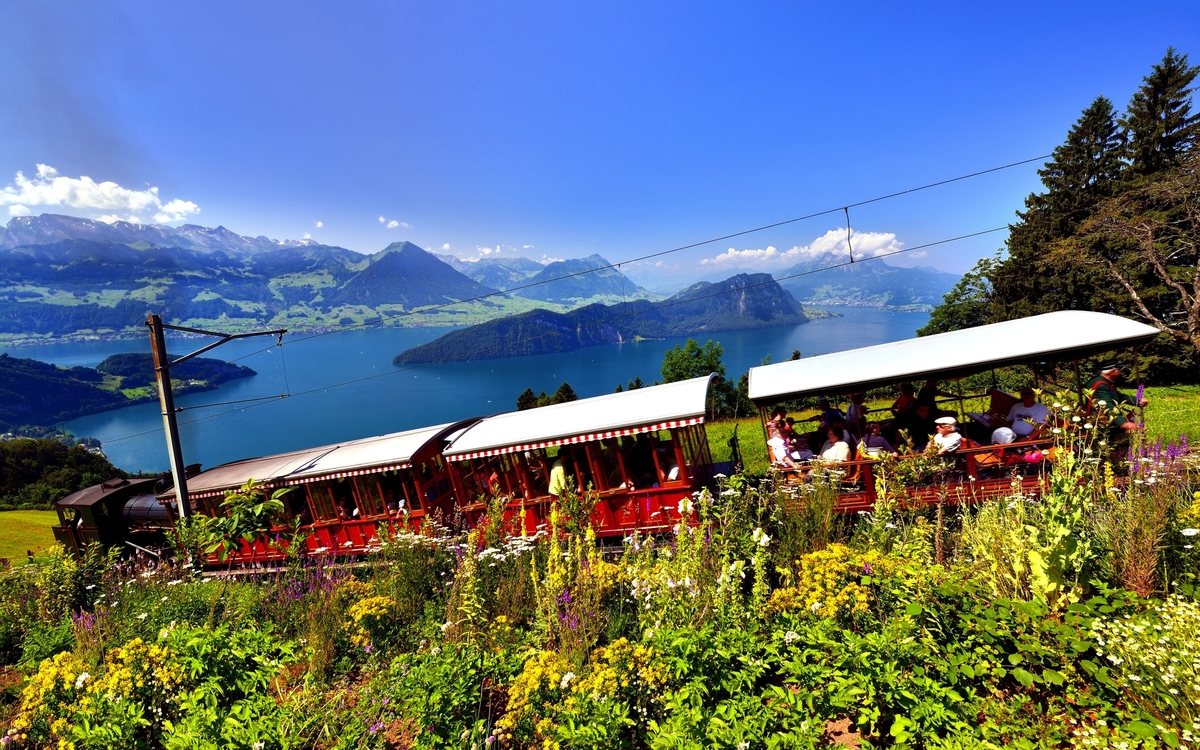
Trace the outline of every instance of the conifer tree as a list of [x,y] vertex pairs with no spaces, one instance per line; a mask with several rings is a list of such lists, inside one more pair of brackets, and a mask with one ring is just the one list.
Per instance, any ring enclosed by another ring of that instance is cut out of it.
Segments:
[[1144,176],[1177,166],[1200,136],[1200,114],[1192,114],[1191,106],[1192,85],[1200,71],[1200,66],[1191,66],[1187,54],[1180,54],[1171,46],[1163,58],[1143,80],[1143,84],[1133,96],[1121,124],[1128,134],[1128,144],[1125,154],[1135,175]]
[[538,407],[538,398],[531,388],[528,388],[519,395],[516,404],[518,410],[525,410]]
[[569,384],[564,381],[556,391],[550,400],[550,404],[556,404],[574,401],[578,399],[577,394]]
[[[1039,174],[1047,190],[1026,197],[1024,212],[1018,212],[1019,221],[1010,227],[1006,259],[985,269],[991,285],[989,323],[1062,309],[1094,309],[1096,295],[1112,285],[1102,283],[1097,269],[1068,266],[1051,256],[1050,250],[1054,243],[1070,236],[1076,227],[1089,218],[1096,205],[1117,190],[1123,167],[1121,157],[1124,145],[1112,101],[1099,96],[1080,116]],[[976,309],[970,315],[944,314],[945,322],[954,326],[956,318],[963,318],[958,326],[981,324]]]

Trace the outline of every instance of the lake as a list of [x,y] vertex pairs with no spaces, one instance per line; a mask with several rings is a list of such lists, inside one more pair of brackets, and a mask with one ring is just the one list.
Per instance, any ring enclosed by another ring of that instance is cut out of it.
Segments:
[[[449,328],[382,328],[339,332],[306,340],[304,334],[293,335],[294,343],[260,352],[271,341],[267,338],[232,341],[207,355],[229,360],[249,355],[237,362],[255,369],[258,375],[226,383],[218,389],[179,398],[182,443],[185,461],[208,467],[246,457],[271,454],[512,410],[518,395],[527,387],[551,393],[567,380],[581,398],[608,393],[638,375],[648,384],[658,378],[664,351],[686,341],[686,337],[583,349],[568,353],[463,363],[402,367],[391,365],[392,357],[407,348],[430,341]],[[861,308],[835,308],[845,317],[814,321],[800,326],[715,333],[710,337],[725,346],[724,363],[734,379],[769,354],[775,362],[787,359],[796,348],[808,356],[910,338],[928,319],[928,314]],[[65,427],[72,435],[97,437],[114,464],[126,470],[165,471],[168,465],[159,406],[151,402],[69,421]],[[33,358],[66,366],[94,366],[113,353],[148,351],[148,340],[52,344],[8,349],[9,355]],[[228,406],[204,405],[320,389],[291,398]],[[169,345],[172,353],[192,351],[206,342],[188,338]],[[326,386],[362,378],[370,378],[333,389]]]

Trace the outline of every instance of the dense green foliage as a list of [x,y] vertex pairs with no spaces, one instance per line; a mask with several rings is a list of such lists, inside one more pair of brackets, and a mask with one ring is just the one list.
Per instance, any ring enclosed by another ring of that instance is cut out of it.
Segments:
[[528,388],[518,396],[516,404],[518,411],[578,400],[578,396],[572,387],[565,380],[552,395],[547,395],[544,390],[539,394],[534,394],[533,390]]
[[395,364],[414,364],[435,362],[468,361],[569,351],[585,347],[619,343],[639,338],[660,338],[712,331],[750,329],[802,323],[808,320],[798,302],[766,274],[741,274],[716,284],[701,282],[660,303],[638,300],[613,305],[593,304],[565,313],[537,310],[453,331],[431,342],[405,351],[394,358]]
[[[12,675],[0,697],[0,726],[8,748],[311,748],[318,750],[421,748],[763,748],[871,747],[922,749],[1193,746],[1200,735],[1200,603],[1196,599],[1200,557],[1191,547],[1200,521],[1200,456],[1183,445],[1136,445],[1128,460],[1104,459],[1103,432],[1059,402],[1064,424],[1045,495],[1036,501],[1018,492],[971,507],[904,508],[906,465],[885,463],[875,512],[846,519],[834,514],[838,474],[819,474],[810,485],[777,485],[740,474],[678,503],[674,530],[658,537],[630,536],[616,554],[603,554],[588,523],[587,499],[565,495],[542,531],[509,536],[501,503],[471,532],[457,535],[429,524],[420,534],[382,532],[365,561],[354,567],[294,556],[274,576],[204,578],[188,559],[124,561],[92,553],[77,562],[58,550],[0,572],[0,674]],[[250,485],[227,499],[230,514],[200,530],[208,545],[251,540],[268,529],[275,502]]]
[[57,500],[75,491],[113,478],[128,476],[115,467],[101,454],[91,452],[80,446],[68,446],[56,440],[18,439],[0,442],[0,510],[17,509],[48,509]]
[[1045,191],[1029,195],[1008,236],[1004,258],[982,260],[942,302],[922,335],[1058,310],[1086,309],[1140,318],[1173,334],[1160,338],[1142,352],[1151,378],[1160,382],[1192,382],[1200,370],[1200,289],[1196,287],[1200,258],[1200,218],[1195,207],[1200,196],[1195,148],[1200,129],[1200,115],[1192,111],[1192,95],[1199,68],[1190,64],[1187,56],[1172,49],[1152,69],[1120,117],[1109,99],[1100,96],[1083,112],[1039,174]]
[[79,367],[67,369],[36,360],[12,357],[4,353],[0,355],[0,427],[6,430],[23,425],[50,425],[84,415],[122,406],[129,402],[122,393],[103,390],[99,386],[103,376],[94,369]]
[[[63,368],[37,360],[12,357],[3,352],[0,356],[0,429],[11,431],[17,428],[47,427],[85,415],[129,405],[155,396],[149,393],[130,397],[118,389],[144,387],[154,382],[151,354],[121,354],[110,356],[95,369],[81,367]],[[172,370],[172,379],[181,382],[176,394],[209,389],[228,380],[256,374],[254,370],[215,359],[196,358]],[[105,375],[118,376],[117,387],[104,387]],[[31,430],[19,429],[22,434]]]

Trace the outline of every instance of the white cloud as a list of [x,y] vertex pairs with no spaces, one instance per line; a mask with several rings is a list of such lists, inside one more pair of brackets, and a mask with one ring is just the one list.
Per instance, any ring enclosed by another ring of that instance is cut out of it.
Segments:
[[535,261],[543,265],[547,265],[551,263],[564,261],[562,258],[556,258],[544,255]]
[[442,247],[443,252],[444,251],[450,251],[451,247],[449,243],[444,243]]
[[[831,256],[849,260],[850,256],[847,244],[847,237],[845,227],[830,230],[807,245],[794,247],[782,252],[771,246],[760,249],[748,249],[738,250],[732,247],[722,254],[701,260],[701,265],[726,265],[777,266],[796,263]],[[903,243],[897,240],[894,233],[851,231],[851,237],[854,259],[862,259],[892,253],[903,248]]]
[[378,219],[379,223],[390,229],[400,228],[407,229],[411,228],[408,223],[396,220],[389,220],[383,216],[379,216]]
[[323,222],[321,221],[316,221],[314,225],[318,228],[322,228],[323,226]]
[[305,232],[302,239],[306,240],[311,239],[311,235],[309,232]]
[[[12,184],[0,189],[0,205],[9,205],[9,215],[18,216],[31,214],[30,206],[62,207],[86,211],[130,212],[128,220],[134,220],[134,212],[153,211],[155,222],[164,223],[180,221],[201,211],[197,204],[179,199],[163,202],[156,187],[139,190],[125,188],[112,181],[96,182],[86,175],[76,178],[61,176],[56,169],[44,164],[37,164],[37,175],[31,178],[18,171]],[[99,218],[106,221],[119,220],[115,212]]]
[[398,221],[392,220],[387,223],[386,227],[390,229],[396,228],[400,225]]
[[127,216],[122,216],[114,214],[98,216],[98,220],[109,224],[119,221],[123,221],[135,224],[142,224],[141,220],[138,216],[131,214]]
[[533,249],[535,245],[529,244],[525,244],[527,245],[523,245],[523,249],[527,250],[529,249]]
[[380,224],[385,224],[387,220],[384,216],[380,216],[379,215],[378,220]]

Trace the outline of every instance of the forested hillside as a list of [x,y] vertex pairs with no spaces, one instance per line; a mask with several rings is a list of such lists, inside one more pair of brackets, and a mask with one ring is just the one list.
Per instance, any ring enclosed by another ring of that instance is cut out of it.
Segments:
[[593,304],[565,313],[538,310],[476,325],[449,333],[427,344],[407,350],[393,360],[398,364],[479,360],[567,351],[590,346],[619,343],[639,338],[659,338],[703,332],[762,328],[780,325],[793,325],[809,321],[800,304],[766,274],[742,274],[718,283],[701,282],[662,302],[639,300],[613,305]]
[[1122,113],[1104,96],[1097,97],[1069,130],[1066,140],[1039,172],[1045,190],[1029,196],[1011,229],[1003,252],[981,261],[945,298],[921,333],[929,334],[1063,309],[1105,311],[1147,321],[1166,334],[1143,350],[1145,371],[1158,382],[1196,381],[1200,376],[1200,148],[1200,116],[1193,111],[1193,94],[1200,67],[1191,65],[1187,56],[1171,49],[1146,77]]

